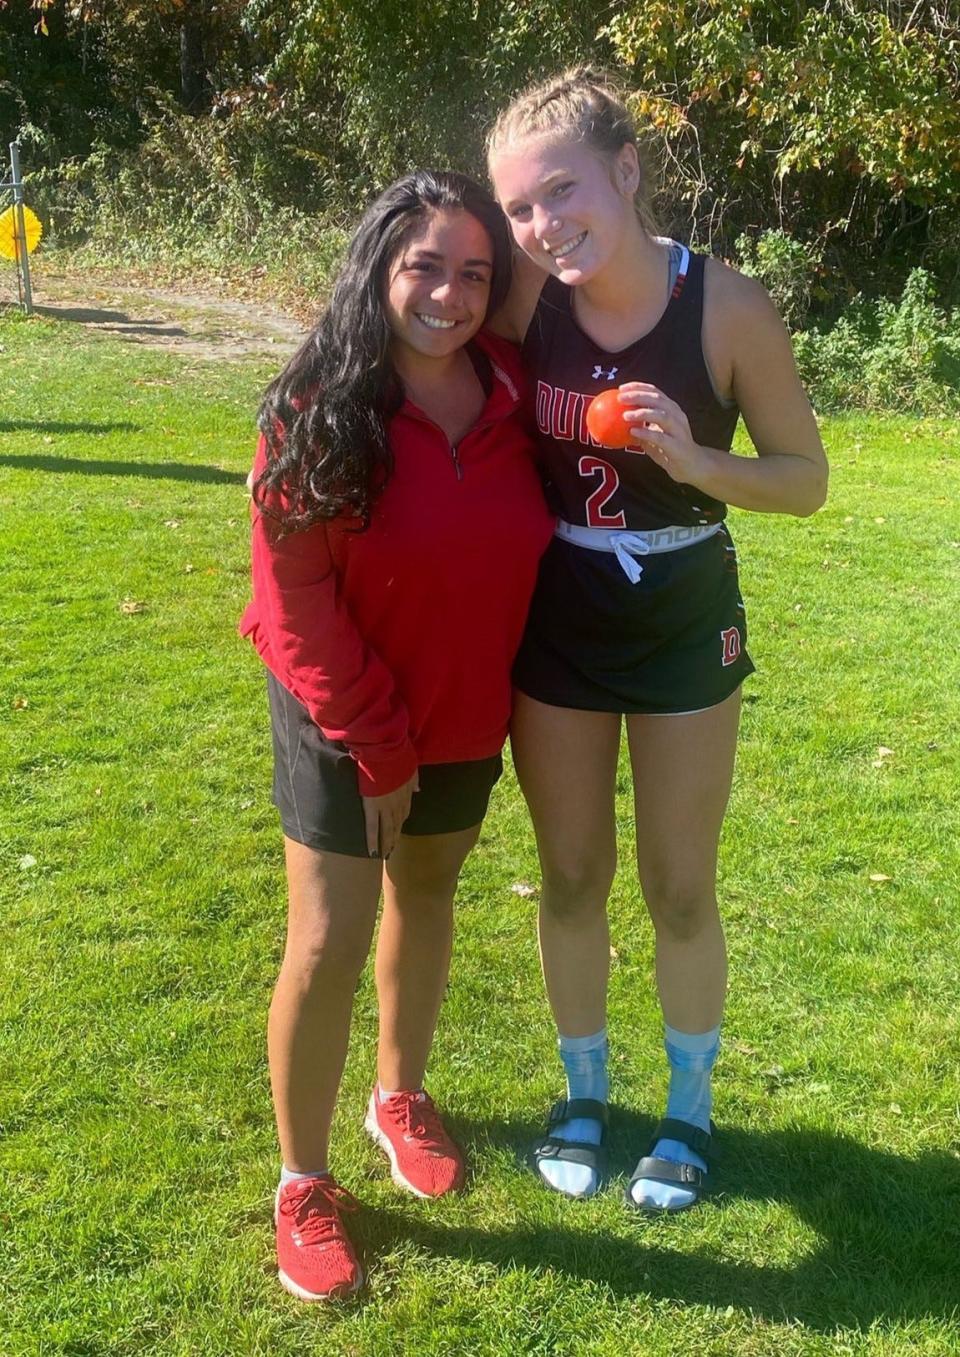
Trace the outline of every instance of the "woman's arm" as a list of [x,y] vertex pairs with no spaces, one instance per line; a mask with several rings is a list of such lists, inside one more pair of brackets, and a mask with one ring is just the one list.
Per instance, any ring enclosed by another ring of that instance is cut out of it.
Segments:
[[486,327],[494,333],[515,343],[522,343],[535,311],[540,294],[548,275],[544,270],[538,267],[522,252],[515,249],[513,257],[513,270],[510,290],[504,303],[494,316],[487,319]]
[[[252,532],[253,603],[241,623],[242,634],[250,636],[266,663],[306,708],[327,737],[345,744],[357,762],[359,790],[364,797],[383,797],[409,782],[417,770],[417,757],[409,737],[409,717],[389,670],[361,636],[343,601],[324,523],[280,537],[275,519],[255,511]],[[255,468],[258,475],[263,467],[261,450]]]
[[801,385],[786,328],[761,285],[718,264],[709,270],[709,306],[705,301],[704,351],[718,386],[729,390],[737,402],[758,455],[756,459],[694,444],[685,414],[661,392],[648,384],[632,383],[620,388],[623,404],[634,407],[632,415],[654,427],[630,427],[641,446],[674,480],[693,485],[718,500],[746,509],[806,516],[815,512],[825,501],[828,475],[827,462],[811,407]]

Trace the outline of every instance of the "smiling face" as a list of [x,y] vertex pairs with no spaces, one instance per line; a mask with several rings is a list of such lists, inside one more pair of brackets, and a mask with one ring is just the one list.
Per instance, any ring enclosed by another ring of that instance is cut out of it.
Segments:
[[595,151],[579,139],[530,138],[501,147],[491,158],[490,171],[497,196],[508,219],[516,244],[539,266],[571,286],[588,282],[626,253],[640,228],[632,203],[640,178],[636,149],[629,141],[611,159]]
[[447,358],[476,334],[486,317],[493,274],[493,249],[486,228],[468,212],[457,209],[434,210],[406,241],[388,270],[384,311],[392,333],[391,350],[398,367]]

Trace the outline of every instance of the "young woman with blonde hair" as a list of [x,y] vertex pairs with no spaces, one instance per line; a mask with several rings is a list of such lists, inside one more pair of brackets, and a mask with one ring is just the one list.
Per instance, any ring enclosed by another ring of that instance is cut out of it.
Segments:
[[[711,1126],[711,1069],[717,1053],[727,977],[724,939],[715,892],[718,841],[732,780],[742,682],[751,671],[734,547],[724,521],[728,504],[760,512],[811,515],[824,501],[828,470],[813,415],[797,375],[787,331],[758,282],[655,233],[636,130],[624,100],[606,77],[583,67],[527,90],[501,114],[488,140],[490,175],[519,251],[511,294],[499,318],[500,333],[520,342],[535,390],[541,461],[560,523],[542,564],[526,633],[515,668],[516,697],[511,732],[514,761],[535,825],[543,876],[539,925],[543,970],[567,1077],[567,1098],[554,1107],[535,1161],[546,1184],[572,1197],[591,1196],[603,1180],[607,1095],[606,999],[610,946],[605,905],[616,865],[614,794],[621,727],[626,724],[634,790],[639,878],[656,933],[656,970],[670,1074],[666,1112],[628,1187],[627,1202],[646,1211],[679,1210],[693,1204],[706,1184]],[[594,396],[617,387],[628,447],[602,446],[588,431],[586,415]],[[730,443],[741,415],[758,456],[734,455]]]

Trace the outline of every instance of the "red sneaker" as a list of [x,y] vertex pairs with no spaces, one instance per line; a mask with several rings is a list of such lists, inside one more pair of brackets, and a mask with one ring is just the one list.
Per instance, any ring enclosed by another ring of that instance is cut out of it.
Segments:
[[352,1245],[341,1221],[340,1212],[357,1210],[359,1202],[328,1175],[291,1180],[278,1189],[275,1214],[279,1281],[290,1293],[307,1302],[344,1297],[356,1291],[363,1281],[362,1272]]
[[461,1152],[446,1132],[432,1099],[424,1092],[400,1092],[381,1103],[376,1085],[371,1095],[365,1120],[366,1130],[390,1158],[393,1182],[421,1198],[438,1197],[461,1187],[464,1180],[464,1161]]

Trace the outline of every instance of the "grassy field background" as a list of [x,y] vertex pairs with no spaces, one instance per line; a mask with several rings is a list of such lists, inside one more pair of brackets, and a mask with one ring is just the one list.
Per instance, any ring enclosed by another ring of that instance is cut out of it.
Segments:
[[960,882],[958,806],[960,483],[957,422],[845,418],[824,427],[834,473],[828,507],[808,521],[732,513],[758,673],[747,685],[740,761],[722,848],[721,887],[731,960],[731,990],[715,1112],[721,1131],[713,1200],[683,1217],[652,1222],[624,1211],[620,1190],[663,1102],[665,1075],[653,989],[651,932],[632,872],[627,766],[620,782],[622,860],[611,903],[615,949],[611,1002],[617,1182],[591,1203],[570,1203],[542,1191],[523,1165],[524,1150],[561,1083],[535,952],[535,899],[511,888],[538,882],[532,835],[509,771],[462,882],[454,969],[431,1069],[431,1088],[471,1155],[472,1182],[459,1199],[426,1204],[398,1194],[360,1125],[374,1060],[373,977],[364,975],[336,1133],[333,1168],[364,1205],[353,1226],[370,1279],[362,1299],[346,1307],[301,1307],[276,1285],[270,1220],[277,1161],[264,1055],[264,1018],[282,946],[284,900],[280,836],[269,798],[268,730],[261,667],[234,630],[248,593],[246,475],[254,407],[268,368],[183,361],[42,320],[0,320],[0,558],[2,562],[0,750],[0,1353],[5,1357],[286,1357],[314,1351],[367,1357],[526,1354],[754,1355],[948,1353],[960,1351]]

